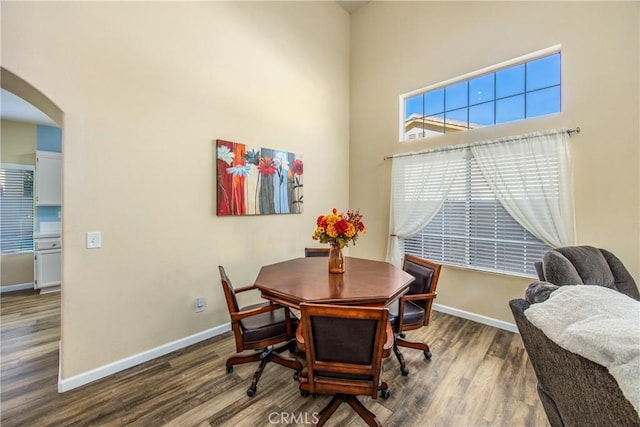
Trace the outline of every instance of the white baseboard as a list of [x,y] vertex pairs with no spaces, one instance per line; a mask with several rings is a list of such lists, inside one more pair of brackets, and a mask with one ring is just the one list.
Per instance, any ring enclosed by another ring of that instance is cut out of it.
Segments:
[[469,320],[515,333],[519,333],[517,327],[514,323],[510,323],[488,317],[481,315],[434,303],[432,307],[433,310]]
[[180,339],[120,360],[62,380],[60,369],[59,371],[58,392],[62,393],[71,390],[89,383],[135,366],[188,346],[224,333],[231,330],[230,322],[217,327],[206,330]]
[[28,283],[16,284],[12,285],[0,286],[0,293],[10,292],[15,291],[31,289],[32,291],[34,288],[34,284],[35,283],[32,282]]

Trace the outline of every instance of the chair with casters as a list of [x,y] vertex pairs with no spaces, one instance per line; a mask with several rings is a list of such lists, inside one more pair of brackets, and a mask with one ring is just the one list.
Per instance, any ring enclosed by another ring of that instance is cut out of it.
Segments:
[[381,307],[364,307],[301,303],[301,326],[297,333],[298,345],[305,350],[307,365],[299,377],[299,387],[301,395],[316,394],[334,394],[333,398],[317,415],[317,426],[322,426],[344,401],[348,403],[369,426],[382,426],[375,414],[368,410],[355,396],[362,395],[376,399],[379,392],[385,400],[390,394],[386,383],[381,380],[382,359],[390,354],[393,343],[393,332],[388,321],[388,309]]
[[[250,398],[255,394],[258,382],[267,363],[272,362],[295,370],[294,378],[297,379],[302,366],[298,360],[285,358],[279,354],[288,349],[291,353],[296,350],[295,333],[299,320],[293,316],[288,308],[269,302],[260,303],[240,308],[235,294],[255,289],[254,285],[250,286],[234,289],[223,267],[219,266],[221,281],[231,320],[231,324],[234,335],[237,353],[241,353],[246,350],[253,350],[252,353],[244,355],[240,354],[230,357],[226,362],[227,373],[232,373],[234,365],[260,361],[258,369],[255,373],[251,384],[246,393]],[[278,348],[274,345],[283,343]]]
[[305,257],[328,257],[330,249],[328,248],[314,248],[306,247],[305,250]]
[[406,339],[404,332],[420,328],[429,324],[432,305],[436,295],[436,290],[441,269],[441,265],[419,257],[406,254],[401,268],[416,279],[411,283],[409,291],[390,306],[390,322],[393,328],[396,338],[394,343],[393,350],[400,364],[400,369],[403,376],[407,376],[409,372],[399,347],[403,347],[422,350],[426,360],[432,357],[428,343],[411,341]]

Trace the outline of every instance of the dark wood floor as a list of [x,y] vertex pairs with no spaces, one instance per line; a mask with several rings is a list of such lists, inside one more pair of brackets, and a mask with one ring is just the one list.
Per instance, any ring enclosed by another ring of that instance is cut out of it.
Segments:
[[[274,364],[267,366],[255,397],[248,398],[245,393],[256,365],[240,365],[230,374],[226,373],[224,362],[234,351],[233,337],[230,333],[205,341],[63,394],[57,393],[60,293],[37,295],[28,293],[3,294],[1,301],[0,423],[2,427],[21,426],[238,426],[311,425],[314,413],[322,409],[330,396],[301,398],[291,371]],[[411,374],[402,378],[393,355],[384,362],[384,378],[391,388],[389,400],[360,398],[386,426],[549,426],[535,391],[535,377],[518,335],[434,311],[430,327],[409,333],[410,339],[424,339],[430,343],[433,359],[425,361],[420,351],[403,349]],[[342,406],[327,424],[334,426],[365,426],[346,404]]]

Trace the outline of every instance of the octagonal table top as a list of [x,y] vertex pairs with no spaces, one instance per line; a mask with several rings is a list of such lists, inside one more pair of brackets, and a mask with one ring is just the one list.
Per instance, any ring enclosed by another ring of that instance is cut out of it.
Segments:
[[263,297],[286,306],[297,308],[303,302],[377,306],[386,306],[408,291],[409,285],[415,279],[411,275],[389,263],[345,256],[345,272],[341,274],[328,273],[328,259],[324,257],[310,257],[308,258],[298,258],[262,267],[255,282],[255,286],[260,289]]

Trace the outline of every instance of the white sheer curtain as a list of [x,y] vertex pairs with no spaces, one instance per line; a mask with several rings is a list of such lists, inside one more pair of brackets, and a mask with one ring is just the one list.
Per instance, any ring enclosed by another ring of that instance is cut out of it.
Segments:
[[530,134],[513,140],[482,143],[471,146],[471,151],[485,179],[498,199],[513,218],[532,234],[545,243],[553,247],[565,246],[575,244],[574,210],[569,134],[561,129],[547,132]]
[[430,152],[426,154],[410,155],[394,157],[392,161],[392,177],[389,230],[390,235],[388,243],[387,256],[387,261],[399,267],[402,256],[399,243],[399,238],[410,238],[423,229],[438,211],[442,205],[456,176],[464,171],[466,148],[461,148]]

